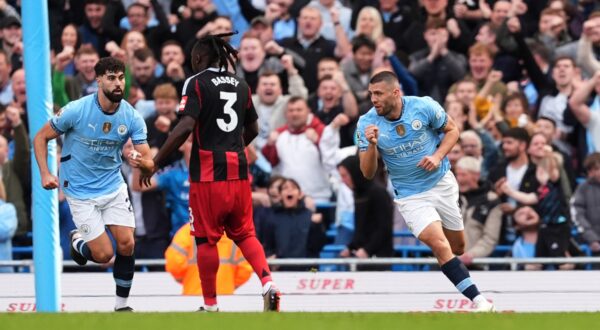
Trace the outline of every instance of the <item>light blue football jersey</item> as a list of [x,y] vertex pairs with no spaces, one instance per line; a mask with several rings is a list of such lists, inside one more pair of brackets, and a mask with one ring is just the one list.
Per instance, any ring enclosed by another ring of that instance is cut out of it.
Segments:
[[369,143],[364,134],[366,127],[373,124],[379,127],[378,150],[387,168],[394,190],[396,199],[406,197],[426,191],[434,187],[450,168],[448,159],[444,157],[438,169],[430,172],[416,166],[425,156],[432,155],[437,149],[441,141],[440,135],[448,120],[446,113],[439,103],[428,97],[422,97],[402,96],[404,106],[401,116],[398,120],[390,121],[384,117],[378,115],[375,108],[370,109],[367,113],[359,118],[356,135],[358,147],[361,152],[366,151]]
[[120,172],[122,147],[130,137],[135,145],[147,143],[147,130],[143,118],[130,104],[123,100],[115,112],[111,114],[103,112],[98,100],[97,92],[69,103],[54,117],[50,121],[50,125],[57,133],[64,134],[63,145],[59,175],[60,184],[65,194],[70,197],[80,199],[89,199],[109,194],[116,191],[124,181]]

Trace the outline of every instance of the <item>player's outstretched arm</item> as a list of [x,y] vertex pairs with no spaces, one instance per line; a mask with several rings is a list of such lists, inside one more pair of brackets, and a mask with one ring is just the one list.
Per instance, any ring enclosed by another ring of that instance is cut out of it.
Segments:
[[180,120],[156,155],[153,160],[154,166],[152,173],[143,173],[140,177],[140,185],[150,186],[152,176],[164,161],[166,157],[179,148],[186,140],[191,132],[192,132],[195,125],[195,119],[191,116],[183,116]]
[[48,121],[40,130],[36,135],[34,139],[34,151],[37,163],[39,168],[42,181],[42,186],[46,189],[53,189],[58,188],[59,185],[58,178],[50,173],[47,162],[48,150],[48,141],[57,138],[60,134],[53,129]]
[[149,185],[142,185],[140,179],[141,175],[141,171],[139,169],[135,168],[132,171],[132,182],[131,187],[133,191],[142,192],[150,191],[154,190],[158,188],[158,183],[156,177],[156,175],[152,175],[149,181]]
[[147,173],[153,171],[155,166],[152,157],[151,149],[147,143],[139,144],[134,145],[134,150],[128,156],[130,165],[135,168],[139,168],[143,172]]

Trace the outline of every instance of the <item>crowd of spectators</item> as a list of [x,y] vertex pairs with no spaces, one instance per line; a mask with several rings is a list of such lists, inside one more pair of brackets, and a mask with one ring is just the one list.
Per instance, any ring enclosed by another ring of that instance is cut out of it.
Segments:
[[[600,4],[592,0],[118,0],[49,1],[53,98],[56,112],[68,102],[98,91],[93,67],[102,56],[113,56],[126,63],[126,99],[146,118],[149,145],[156,151],[177,122],[176,113],[183,83],[191,74],[189,54],[195,41],[205,35],[235,30],[240,32],[229,41],[240,51],[236,73],[248,81],[259,118],[259,136],[249,148],[253,178],[256,232],[270,258],[318,257],[325,243],[344,244],[340,257],[386,257],[394,255],[394,230],[402,229],[402,220],[394,208],[384,168],[373,181],[366,181],[358,172],[354,137],[357,119],[371,108],[367,85],[372,74],[388,69],[398,76],[404,95],[429,96],[442,104],[461,130],[460,141],[448,155],[460,186],[460,202],[465,222],[466,246],[462,261],[469,266],[473,258],[494,255],[496,245],[510,245],[514,257],[579,255],[583,244],[596,256],[600,253]],[[31,184],[30,161],[20,1],[0,0],[0,229],[0,259],[11,258],[11,246],[31,246]],[[186,143],[146,188],[136,184],[139,174],[124,162],[122,172],[128,183],[136,217],[136,257],[141,258],[162,258],[174,235],[187,221],[189,147]],[[69,230],[75,228],[61,193],[60,202],[61,243],[67,252]],[[335,228],[334,239],[324,233]]]

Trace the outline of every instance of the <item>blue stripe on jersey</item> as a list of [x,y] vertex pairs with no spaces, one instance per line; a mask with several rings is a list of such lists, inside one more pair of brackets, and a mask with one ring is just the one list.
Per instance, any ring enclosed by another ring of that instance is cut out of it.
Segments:
[[424,157],[432,155],[436,150],[441,141],[440,134],[448,119],[445,111],[439,104],[429,97],[420,97],[404,96],[403,101],[403,112],[399,120],[391,121],[382,116],[378,116],[374,108],[362,116],[358,121],[356,137],[358,147],[361,152],[367,150],[368,142],[364,135],[366,127],[370,125],[375,125],[379,127],[378,150],[387,168],[397,199],[409,196],[426,191],[434,187],[450,168],[447,158],[443,159],[438,169],[430,172],[416,166]]
[[73,198],[82,199],[89,199],[109,194],[118,190],[124,181],[120,172],[122,147],[129,138],[135,141],[146,141],[147,137],[146,127],[143,118],[130,104],[123,100],[115,113],[109,114],[104,113],[97,103],[97,94],[92,94],[69,103],[50,122],[51,126],[58,132],[64,132],[62,155],[64,160],[61,164],[60,173],[60,183],[66,195]]
[[57,127],[56,126],[53,121],[51,121],[49,122],[52,129],[57,133],[62,135],[63,133],[64,135],[64,131],[62,131]]

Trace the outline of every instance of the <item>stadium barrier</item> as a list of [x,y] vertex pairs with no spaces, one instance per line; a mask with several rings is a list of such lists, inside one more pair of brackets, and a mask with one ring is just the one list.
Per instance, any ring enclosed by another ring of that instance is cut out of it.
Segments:
[[[274,272],[273,277],[283,294],[281,305],[282,311],[335,312],[465,312],[473,311],[474,305],[458,292],[454,286],[439,272]],[[488,299],[492,300],[499,311],[530,312],[566,312],[585,311],[600,311],[600,271],[544,271],[520,272],[500,271],[492,272],[472,271],[471,276]],[[181,286],[166,272],[136,273],[129,302],[136,311],[143,312],[195,311],[202,302],[201,296],[181,296]],[[110,272],[83,273],[76,272],[61,274],[62,289],[61,294],[62,310],[68,312],[112,311],[114,304],[114,280]],[[34,274],[0,274],[0,312],[30,312],[35,310]],[[233,295],[219,296],[219,308],[225,312],[261,312],[263,303],[260,282],[254,274],[249,281],[239,287]],[[570,329],[580,329],[576,323]],[[0,329],[7,328],[1,323]]]
[[[341,265],[348,266],[350,271],[357,271],[357,266],[368,265],[437,265],[437,260],[434,258],[372,258],[368,259],[348,258],[338,258],[330,259],[316,258],[312,259],[308,258],[306,259],[276,259],[268,260],[269,265],[274,266],[309,266],[332,265]],[[568,258],[525,258],[521,259],[515,258],[474,258],[472,264],[476,265],[484,266],[488,265],[509,265],[511,270],[518,270],[520,265],[533,264],[549,265],[570,264],[600,264],[600,257],[572,257]],[[12,260],[8,261],[0,261],[0,266],[29,267],[33,267],[33,260]],[[165,260],[163,259],[138,259],[135,266],[165,266]],[[63,268],[69,268],[82,267],[72,261],[63,261]],[[99,265],[89,264],[83,267],[99,267]]]

